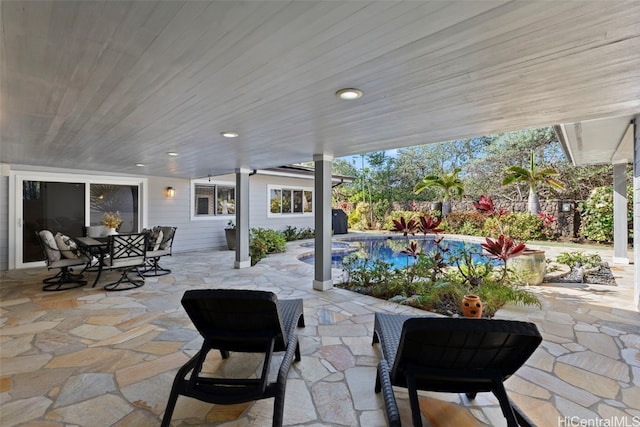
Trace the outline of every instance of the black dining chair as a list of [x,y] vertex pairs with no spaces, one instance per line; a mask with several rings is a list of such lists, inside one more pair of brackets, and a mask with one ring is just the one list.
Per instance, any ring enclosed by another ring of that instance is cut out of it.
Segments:
[[103,259],[103,270],[118,270],[122,273],[119,279],[104,286],[104,290],[115,291],[127,290],[143,286],[145,282],[144,277],[140,269],[144,266],[147,247],[148,235],[145,233],[133,233],[129,234],[118,234],[108,236],[108,244],[109,256]]

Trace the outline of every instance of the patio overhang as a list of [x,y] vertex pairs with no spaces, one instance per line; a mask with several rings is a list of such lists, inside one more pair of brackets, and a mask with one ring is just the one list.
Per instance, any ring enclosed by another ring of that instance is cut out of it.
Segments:
[[633,163],[633,115],[615,117],[562,124],[554,126],[558,138],[567,157],[576,165],[612,164]]

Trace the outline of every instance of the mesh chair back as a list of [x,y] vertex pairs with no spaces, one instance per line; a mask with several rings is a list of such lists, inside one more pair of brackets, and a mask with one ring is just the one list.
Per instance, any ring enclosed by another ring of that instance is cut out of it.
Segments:
[[230,351],[255,352],[265,352],[264,342],[275,336],[274,351],[285,351],[287,344],[287,340],[279,310],[276,295],[271,292],[228,289],[213,289],[211,290],[192,290],[185,292],[181,303],[197,329],[213,348]]
[[[404,323],[397,354],[392,366],[392,376],[394,385],[403,384],[407,369],[418,373],[418,388],[437,391],[465,392],[474,390],[481,391],[497,375],[503,380],[511,376],[531,355],[543,340],[536,326],[532,323],[487,319],[413,318]],[[470,383],[476,384],[470,387]]]

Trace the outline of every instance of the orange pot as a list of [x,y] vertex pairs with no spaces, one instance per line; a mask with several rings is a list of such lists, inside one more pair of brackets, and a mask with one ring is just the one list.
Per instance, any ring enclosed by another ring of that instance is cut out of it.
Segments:
[[480,318],[482,315],[482,303],[478,295],[469,294],[464,296],[462,302],[461,308],[463,313],[465,317],[474,318]]

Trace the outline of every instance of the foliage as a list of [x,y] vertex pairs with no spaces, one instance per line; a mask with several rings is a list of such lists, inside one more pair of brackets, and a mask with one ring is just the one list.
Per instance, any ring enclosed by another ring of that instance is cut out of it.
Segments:
[[508,185],[520,182],[525,183],[529,188],[529,201],[530,199],[529,211],[534,214],[538,214],[539,208],[537,190],[538,185],[543,184],[560,191],[564,190],[564,184],[554,177],[558,175],[557,170],[551,167],[539,169],[536,169],[535,156],[534,150],[531,150],[529,168],[527,169],[520,166],[514,165],[508,167],[503,181],[503,185]]
[[[494,267],[491,263],[480,263],[472,261],[476,252],[467,247],[451,255],[447,262],[445,256],[449,250],[442,244],[442,238],[437,235],[443,231],[440,221],[429,216],[414,216],[414,212],[408,212],[412,216],[407,219],[403,216],[392,220],[393,226],[392,230],[403,234],[406,238],[405,247],[401,252],[407,256],[407,264],[405,268],[394,268],[389,264],[382,261],[350,256],[343,259],[343,268],[346,274],[345,287],[381,298],[390,299],[399,296],[408,304],[424,309],[449,314],[459,311],[459,306],[463,295],[471,291],[481,295],[486,305],[486,313],[490,315],[507,302],[531,304],[539,304],[537,298],[511,283],[518,283],[518,276],[506,267],[507,260],[521,253],[525,246],[501,235],[495,242],[487,238],[484,248],[504,263],[501,268]],[[435,249],[426,254],[420,243],[410,238],[417,233],[434,235]]]
[[544,219],[528,212],[515,212],[504,214],[499,217],[493,217],[487,218],[483,228],[483,234],[491,236],[496,236],[502,233],[506,234],[517,240],[540,240],[546,238],[546,230],[550,229],[544,226]]
[[227,227],[226,225],[225,229],[235,229],[236,227],[236,226],[233,220],[229,220],[227,223]]
[[287,242],[292,241],[313,238],[315,234],[314,230],[310,228],[305,228],[297,229],[296,227],[288,225],[282,232]]
[[415,194],[419,194],[426,189],[434,187],[440,190],[443,195],[443,201],[449,201],[456,195],[460,198],[464,191],[464,184],[458,176],[461,170],[460,168],[454,168],[452,172],[446,173],[425,175],[419,183],[415,185],[414,190]]
[[613,188],[609,186],[607,187],[601,187],[593,189],[588,199],[578,207],[582,218],[581,227],[581,232],[587,239],[599,242],[611,242],[613,239]]
[[[613,188],[610,186],[594,188],[591,193],[588,199],[578,207],[582,219],[581,228],[581,232],[587,239],[599,242],[611,242],[613,239]],[[631,186],[627,186],[627,192],[628,204],[627,221],[629,225],[633,224],[633,190]]]
[[575,251],[573,252],[563,252],[556,257],[556,262],[567,265],[572,268],[580,266],[588,269],[596,267],[602,264],[602,259],[600,255],[596,254],[585,254],[582,252]]
[[358,203],[355,208],[349,213],[348,218],[348,223],[349,227],[358,230],[364,230],[368,229],[372,226],[369,221],[370,215],[370,205],[367,203]]
[[252,265],[254,265],[269,254],[284,252],[286,251],[286,239],[283,232],[276,230],[260,228],[252,228],[250,231],[249,253],[251,257]]
[[[480,235],[486,221],[486,217],[480,213],[474,212],[451,212],[443,222],[443,226],[448,233],[452,233],[472,235]],[[464,227],[466,231],[462,231]]]
[[402,218],[407,218],[411,219],[415,215],[417,215],[416,212],[410,211],[392,211],[386,216],[383,228],[390,231],[394,229],[394,221],[398,221]]
[[[369,202],[374,206],[374,221],[381,221],[375,206],[377,201],[387,200],[399,202],[408,202],[415,199],[421,201],[434,201],[439,199],[438,188],[425,188],[417,197],[414,192],[417,177],[424,177],[428,175],[441,175],[456,168],[462,169],[459,175],[466,194],[476,197],[481,194],[493,194],[507,200],[525,200],[527,196],[525,185],[502,186],[505,168],[514,165],[526,165],[530,162],[531,150],[535,150],[538,166],[541,170],[552,168],[559,172],[554,178],[564,183],[563,198],[585,200],[593,187],[608,185],[612,182],[612,165],[584,166],[574,166],[566,157],[552,127],[546,127],[424,145],[398,149],[393,156],[380,152],[361,155],[368,164],[363,169],[359,165],[339,159],[334,160],[334,172],[356,177],[356,182],[338,186],[333,190],[334,201]],[[548,186],[539,186],[536,193],[542,198],[550,198],[554,195]]]

